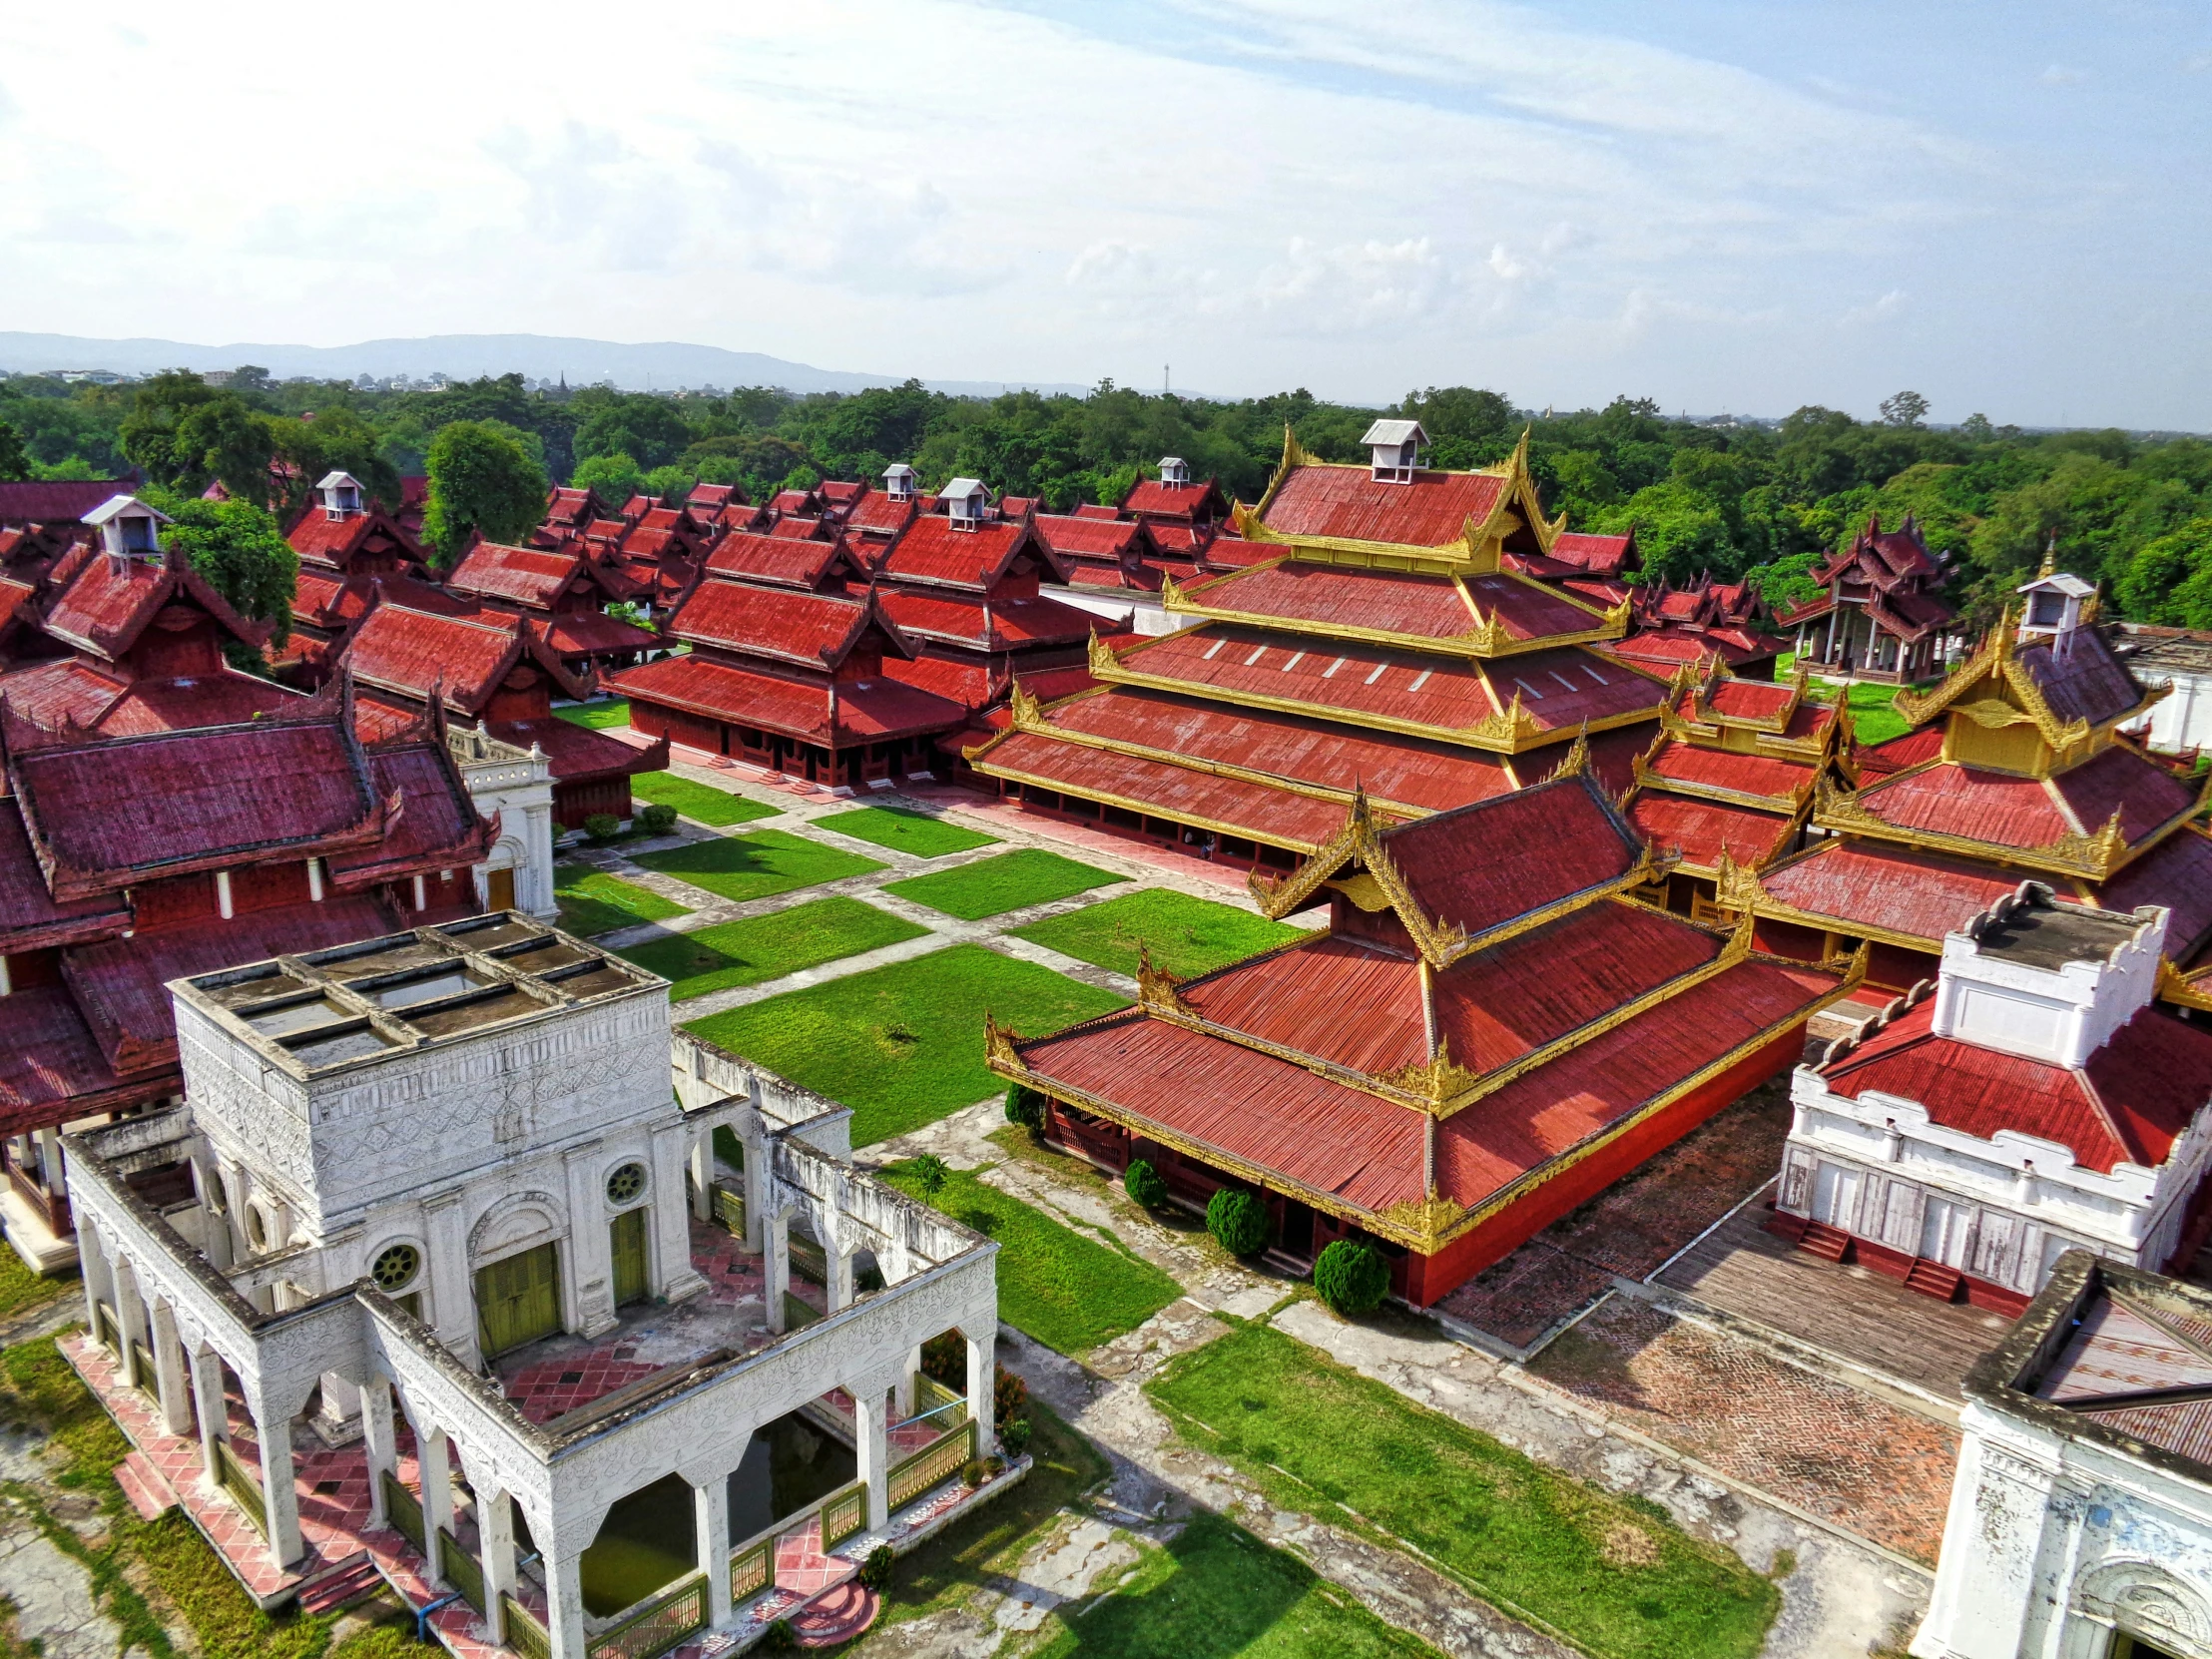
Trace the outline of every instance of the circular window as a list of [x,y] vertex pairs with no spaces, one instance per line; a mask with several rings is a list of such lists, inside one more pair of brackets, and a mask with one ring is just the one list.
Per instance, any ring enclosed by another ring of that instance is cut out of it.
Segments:
[[633,1162],[616,1169],[608,1178],[605,1191],[610,1202],[617,1205],[626,1205],[637,1199],[645,1190],[647,1179],[645,1167],[640,1163]]
[[371,1263],[370,1277],[379,1290],[389,1293],[400,1292],[414,1280],[420,1265],[420,1254],[414,1246],[397,1243],[380,1252]]

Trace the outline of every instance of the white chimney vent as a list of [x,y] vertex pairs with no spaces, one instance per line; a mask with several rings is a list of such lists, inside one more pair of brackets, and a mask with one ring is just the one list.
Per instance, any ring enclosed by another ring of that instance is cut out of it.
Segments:
[[948,518],[954,528],[972,530],[984,522],[988,507],[988,493],[981,481],[971,478],[955,478],[940,491],[938,499],[945,503]]
[[1165,486],[1177,488],[1186,487],[1190,481],[1189,466],[1182,457],[1166,456],[1159,462],[1160,482]]
[[120,561],[136,557],[153,557],[161,552],[158,526],[172,522],[169,518],[131,495],[119,493],[85,516],[84,523],[99,530],[105,550],[111,558]]
[[912,467],[904,463],[893,463],[883,472],[884,490],[887,497],[895,501],[910,500],[915,495],[917,475]]
[[2036,638],[2057,640],[2071,633],[2079,624],[2083,604],[2095,591],[2093,585],[2072,574],[2060,572],[2035,579],[2015,589],[2026,598],[2018,629],[2018,638],[2023,643]]
[[315,486],[322,499],[326,517],[332,520],[342,520],[361,512],[362,487],[351,475],[341,470],[332,470]]
[[1371,448],[1373,475],[1377,481],[1410,483],[1420,466],[1420,451],[1428,442],[1425,432],[1417,421],[1401,419],[1379,419],[1372,423],[1361,441]]

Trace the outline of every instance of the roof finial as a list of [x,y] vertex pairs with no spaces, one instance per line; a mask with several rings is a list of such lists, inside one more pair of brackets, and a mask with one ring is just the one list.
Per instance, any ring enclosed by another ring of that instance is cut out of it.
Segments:
[[2048,578],[2056,574],[2056,555],[2058,535],[2054,526],[2049,534],[2043,558],[2037,573],[2037,579]]

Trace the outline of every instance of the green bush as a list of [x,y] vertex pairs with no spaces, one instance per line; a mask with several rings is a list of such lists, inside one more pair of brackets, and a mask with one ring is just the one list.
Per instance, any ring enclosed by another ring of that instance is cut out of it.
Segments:
[[1167,1204],[1169,1195],[1164,1180],[1150,1163],[1140,1159],[1132,1162],[1125,1173],[1124,1183],[1125,1189],[1131,1199],[1147,1209],[1158,1209]]
[[1018,1083],[1009,1086],[1005,1098],[1004,1114],[1007,1121],[1028,1129],[1033,1135],[1041,1133],[1044,1117],[1045,1096]]
[[796,1632],[788,1620],[779,1619],[770,1625],[764,1635],[762,1646],[769,1651],[796,1651],[800,1645]]
[[986,1463],[983,1459],[978,1458],[967,1461],[962,1468],[962,1479],[969,1488],[979,1487],[988,1477],[989,1471]]
[[588,836],[597,841],[607,841],[620,832],[621,821],[613,815],[601,813],[587,816],[583,827]]
[[1226,1187],[1216,1191],[1208,1203],[1206,1218],[1207,1229],[1225,1249],[1238,1256],[1254,1255],[1266,1246],[1269,1229],[1266,1210],[1258,1199],[1244,1190]]
[[1374,1311],[1388,1291],[1388,1269],[1380,1254],[1364,1243],[1341,1239],[1330,1243],[1322,1252],[1314,1271],[1314,1282],[1321,1299],[1339,1315],[1361,1315]]
[[1022,1455],[1032,1436],[1032,1424],[1026,1416],[998,1422],[997,1433],[999,1443],[1008,1457],[1017,1458]]
[[895,1561],[894,1551],[886,1544],[874,1547],[864,1560],[857,1576],[862,1586],[871,1590],[881,1591],[888,1586]]
[[665,834],[675,828],[679,815],[676,806],[653,802],[638,809],[635,816],[637,825],[652,834]]

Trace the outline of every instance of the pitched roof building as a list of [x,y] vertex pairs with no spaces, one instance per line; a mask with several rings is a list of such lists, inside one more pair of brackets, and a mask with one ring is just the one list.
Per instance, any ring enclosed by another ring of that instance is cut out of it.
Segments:
[[445,579],[446,591],[504,615],[531,617],[541,636],[572,677],[629,665],[664,643],[655,632],[606,613],[608,606],[648,594],[624,563],[593,557],[589,545],[571,539],[555,549],[512,546],[482,541],[472,546]]
[[1393,1294],[1426,1307],[1794,1058],[1806,1020],[1854,982],[1838,968],[1790,962],[1754,951],[1749,929],[1711,930],[1628,898],[1661,866],[1595,778],[1579,744],[1556,776],[1532,787],[1394,828],[1358,797],[1319,850],[1284,881],[1252,880],[1264,911],[1281,917],[1328,895],[1326,931],[1183,983],[1142,965],[1138,1005],[1036,1040],[989,1027],[992,1069],[1047,1098],[1047,1135],[1114,1170],[1141,1156],[1159,1168],[1177,1199],[1196,1206],[1224,1184],[1257,1189],[1268,1203],[1272,1248],[1303,1264],[1338,1236],[1375,1240],[1390,1262]]
[[1927,678],[1942,669],[1945,647],[1955,631],[1955,610],[1939,595],[1947,576],[1942,559],[1932,553],[1917,522],[1910,513],[1895,529],[1885,532],[1874,515],[1849,544],[1825,559],[1810,575],[1828,592],[1778,618],[1780,628],[1795,631],[1799,659],[1857,678],[1905,685]]

